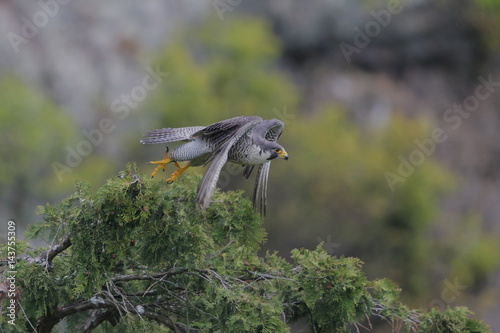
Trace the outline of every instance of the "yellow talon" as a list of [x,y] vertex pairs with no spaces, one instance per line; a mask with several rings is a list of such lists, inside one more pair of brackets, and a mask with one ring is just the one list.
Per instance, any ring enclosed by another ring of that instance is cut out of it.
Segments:
[[173,182],[183,173],[190,167],[190,162],[186,162],[188,163],[183,167],[180,166],[179,163],[170,159],[169,156],[168,149],[163,159],[158,161],[151,161],[148,163],[153,164],[158,164],[158,165],[152,173],[151,175],[152,179],[161,168],[164,172],[166,164],[173,162],[177,168],[177,170],[166,180],[169,185]]
[[178,169],[173,173],[172,172],[171,176],[166,180],[168,185],[172,183],[183,173],[190,167],[190,162],[188,161],[186,165],[183,167],[182,167],[176,162],[174,162],[174,163]]
[[150,161],[149,164],[158,164],[158,165],[155,169],[151,175],[151,178],[153,178],[157,172],[158,172],[161,168],[164,172],[166,164],[167,164],[173,161],[168,157],[168,149],[167,151],[164,158],[162,160],[156,161]]

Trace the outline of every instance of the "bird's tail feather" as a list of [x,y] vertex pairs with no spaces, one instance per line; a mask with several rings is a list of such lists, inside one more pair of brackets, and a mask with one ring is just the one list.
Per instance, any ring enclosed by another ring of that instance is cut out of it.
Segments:
[[192,139],[192,135],[205,127],[201,126],[191,126],[193,127],[171,128],[166,128],[158,129],[150,131],[145,134],[145,138],[141,140],[141,143],[146,144],[152,144],[172,142],[183,141],[188,141]]

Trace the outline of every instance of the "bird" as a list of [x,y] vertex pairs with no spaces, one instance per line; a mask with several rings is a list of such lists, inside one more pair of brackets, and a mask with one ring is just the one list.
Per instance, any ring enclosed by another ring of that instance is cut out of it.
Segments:
[[[152,178],[160,169],[165,170],[165,166],[169,163],[173,163],[177,168],[166,181],[169,184],[173,182],[190,167],[203,166],[209,165],[198,187],[197,194],[197,203],[204,211],[209,205],[223,166],[228,162],[244,166],[243,175],[245,179],[249,178],[254,168],[258,167],[253,196],[253,206],[262,216],[266,216],[267,189],[268,177],[271,161],[277,158],[288,160],[288,155],[284,148],[276,142],[284,129],[284,123],[277,119],[264,120],[258,116],[240,116],[220,121],[207,126],[195,126],[175,128],[165,128],[153,130],[146,133],[140,142],[144,144],[154,144],[176,142],[181,141],[185,143],[169,151],[168,147],[163,159],[148,163],[158,165],[151,174]],[[187,162],[183,167],[179,162]]]

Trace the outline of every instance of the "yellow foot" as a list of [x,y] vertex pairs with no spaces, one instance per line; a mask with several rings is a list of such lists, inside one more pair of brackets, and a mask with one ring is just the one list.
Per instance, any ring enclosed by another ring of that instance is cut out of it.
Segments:
[[167,153],[166,151],[165,156],[162,160],[156,161],[151,161],[148,163],[153,164],[158,164],[158,165],[155,169],[151,175],[151,177],[152,179],[161,168],[164,172],[166,164],[167,164],[173,161],[168,156],[169,154],[167,149]]
[[183,167],[182,167],[176,162],[174,162],[174,163],[178,169],[173,173],[172,172],[171,176],[166,180],[168,185],[172,183],[183,173],[190,167],[190,162],[188,161],[186,165]]

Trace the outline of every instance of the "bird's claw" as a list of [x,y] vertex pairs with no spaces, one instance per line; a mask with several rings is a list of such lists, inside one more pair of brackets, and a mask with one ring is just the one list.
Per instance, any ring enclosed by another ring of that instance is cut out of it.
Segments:
[[176,162],[174,162],[174,163],[177,168],[177,170],[171,174],[171,176],[166,180],[167,184],[172,184],[183,172],[189,168],[190,163],[187,164],[183,167],[182,167]]
[[153,178],[157,172],[161,169],[163,170],[161,171],[165,171],[165,167],[166,163],[159,163],[163,161],[153,161],[148,163],[153,164],[159,164],[152,173],[151,176],[151,178]]
[[151,178],[153,178],[157,172],[161,169],[164,171],[165,171],[165,166],[172,161],[169,157],[168,151],[168,147],[167,146],[167,150],[163,159],[158,161],[150,161],[149,164],[158,164],[158,165],[155,169],[151,175]]

